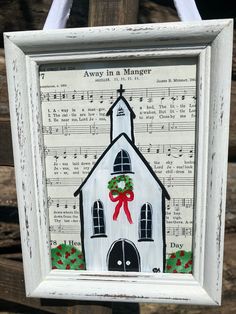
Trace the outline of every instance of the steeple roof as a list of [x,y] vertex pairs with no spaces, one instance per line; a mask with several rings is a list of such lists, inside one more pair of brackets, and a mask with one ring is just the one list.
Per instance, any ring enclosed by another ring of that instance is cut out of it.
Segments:
[[78,196],[81,191],[83,187],[86,183],[101,161],[105,156],[107,154],[108,154],[114,144],[122,137],[124,137],[126,140],[134,150],[139,158],[140,158],[147,168],[149,172],[160,186],[163,192],[163,196],[167,199],[168,199],[169,201],[170,197],[166,189],[163,184],[157,176],[153,170],[150,165],[146,160],[142,154],[125,133],[121,133],[115,140],[114,139],[102,154],[92,168],[86,178],[79,187],[74,193],[75,198],[77,196]]
[[133,120],[136,116],[134,112],[130,106],[128,102],[122,94],[123,94],[125,90],[124,91],[123,86],[124,85],[120,84],[120,88],[116,91],[120,94],[117,99],[114,103],[109,109],[106,115],[108,115],[106,116],[112,115],[113,110],[115,106],[119,103],[120,100],[124,100],[123,101],[130,112],[131,116],[132,119],[133,117]]

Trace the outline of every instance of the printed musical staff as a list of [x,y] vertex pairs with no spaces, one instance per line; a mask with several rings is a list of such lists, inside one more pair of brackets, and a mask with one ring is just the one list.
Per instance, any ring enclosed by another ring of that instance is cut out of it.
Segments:
[[[50,156],[55,158],[56,160],[60,158],[66,159],[68,156],[72,156],[75,160],[79,156],[83,156],[86,158],[89,156],[95,157],[93,158],[96,159],[103,153],[107,146],[68,146],[48,147],[44,146],[45,157]],[[137,144],[138,148],[142,154],[164,154],[167,156],[171,156],[175,158],[179,158],[187,154],[191,159],[194,155],[194,144],[164,144],[156,145],[152,144],[142,145]]]
[[81,230],[80,228],[80,224],[79,223],[75,225],[68,224],[66,225],[51,225],[49,226],[49,230],[51,233],[52,234],[80,234]]
[[[73,197],[69,198],[61,197],[63,198],[53,198],[49,197],[47,203],[49,208],[52,207],[62,208],[69,209],[78,209],[79,207],[79,203],[78,198]],[[173,208],[182,208],[180,207],[188,208],[192,208],[193,204],[193,198],[170,198],[172,199],[166,201],[167,209],[170,210]]]
[[46,180],[46,184],[49,186],[77,186],[81,184],[83,181],[85,179],[80,177],[76,178],[72,178],[65,177],[61,178],[47,178]]
[[174,227],[170,226],[172,227],[166,227],[166,235],[169,236],[173,236],[177,237],[179,236],[183,236],[187,237],[188,236],[192,236],[192,228],[190,227],[182,227],[178,226]]
[[192,177],[174,177],[171,176],[167,177],[159,177],[159,178],[168,189],[168,187],[181,186],[193,186],[194,181]]
[[[107,99],[111,104],[117,98],[118,94],[117,90],[113,89],[109,89],[105,90],[87,90],[81,91],[77,90],[69,91],[61,91],[41,92],[41,101],[44,102],[67,101],[87,101],[91,103],[96,102],[102,103]],[[145,98],[151,103],[152,99],[157,97],[162,98],[162,100],[166,97],[171,97],[183,99],[188,96],[196,98],[196,85],[190,86],[163,87],[141,88],[125,89],[125,96],[129,102],[134,99],[138,99],[141,103]]]
[[[65,125],[43,126],[42,131],[44,135],[64,135],[66,136],[74,134],[90,134],[94,135],[103,134],[110,134],[110,124],[96,124],[94,123],[90,125],[89,124],[85,125]],[[172,132],[191,131],[195,131],[195,123],[190,121],[191,122],[174,122],[152,123],[134,123],[134,127],[135,133],[150,133],[148,134],[159,132]]]
[[[184,186],[193,186],[194,181],[193,177],[175,177],[170,176],[166,177],[159,177],[160,181],[161,180],[165,187]],[[65,177],[61,178],[47,178],[46,180],[46,184],[49,186],[78,186],[83,182],[83,178],[81,177],[76,178],[70,177],[71,178]]]
[[193,198],[171,198],[171,199],[166,201],[166,205],[168,210],[169,210],[174,207],[179,208],[192,208],[193,206]]
[[142,154],[163,154],[167,156],[171,156],[175,158],[179,158],[187,154],[188,155],[191,159],[194,155],[194,145],[192,144],[156,144],[158,145],[153,144],[141,145],[137,144],[138,149],[139,149]]
[[[70,225],[72,224],[68,225],[51,225],[49,226],[49,230],[51,233],[60,234],[78,234],[81,232],[79,224],[75,225]],[[183,227],[178,226],[174,227],[167,227],[166,230],[166,235],[169,236],[176,236],[174,237],[182,236],[186,237],[188,236],[192,236],[192,228],[190,227]]]
[[194,182],[194,178],[192,177],[175,177],[170,176],[166,177],[159,177],[159,178],[162,182],[164,185],[164,186],[168,188],[176,186],[184,186],[188,187],[189,186],[193,186]]
[[72,197],[74,198],[53,198],[49,197],[47,203],[49,208],[50,207],[62,207],[66,209],[69,208],[75,209],[78,208],[79,203],[78,198]]

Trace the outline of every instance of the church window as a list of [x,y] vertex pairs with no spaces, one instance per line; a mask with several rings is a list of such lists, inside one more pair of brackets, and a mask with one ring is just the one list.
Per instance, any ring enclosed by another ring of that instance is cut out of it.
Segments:
[[113,167],[114,173],[120,173],[127,172],[131,172],[131,162],[129,154],[124,150],[121,150],[117,155],[115,159],[114,165]]
[[105,225],[104,210],[102,202],[99,200],[98,200],[94,202],[92,210],[93,222],[93,229],[94,233],[92,237],[106,237],[105,230]]
[[153,241],[152,238],[152,208],[150,204],[149,203],[145,203],[141,208],[140,216],[139,235],[139,241]]
[[124,116],[125,114],[124,110],[120,105],[117,110],[117,116]]

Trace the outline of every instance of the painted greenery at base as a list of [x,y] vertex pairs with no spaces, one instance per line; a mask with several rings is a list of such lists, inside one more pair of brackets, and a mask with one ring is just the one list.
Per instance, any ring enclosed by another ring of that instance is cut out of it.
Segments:
[[192,252],[189,252],[182,250],[176,252],[171,254],[169,258],[167,259],[166,264],[166,272],[169,273],[192,273]]
[[57,248],[52,248],[51,251],[51,255],[52,269],[58,269],[77,270],[85,270],[85,264],[83,254],[81,251],[72,245],[61,244],[56,247]]

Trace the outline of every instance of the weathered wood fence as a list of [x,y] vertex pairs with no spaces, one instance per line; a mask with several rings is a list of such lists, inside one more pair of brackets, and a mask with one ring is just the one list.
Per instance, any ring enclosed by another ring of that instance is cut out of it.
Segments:
[[[50,313],[75,314],[98,314],[139,313],[139,304],[110,303],[78,302],[55,300],[42,300],[25,297],[23,270],[21,258],[19,228],[17,217],[17,205],[15,187],[11,138],[11,133],[8,103],[4,57],[3,48],[0,53],[0,292],[0,306],[5,308],[13,304],[16,308],[22,305],[24,309],[29,308],[29,312],[35,313],[39,310]],[[226,221],[225,256],[223,290],[223,305],[220,309],[198,308],[198,313],[236,313],[236,252],[235,248],[236,232],[236,128],[236,38],[234,34],[234,52],[232,76],[231,119],[229,149],[229,160],[227,206]],[[178,20],[174,10],[161,7],[148,1],[131,0],[90,0],[89,5],[88,26],[128,24],[134,24],[138,22],[138,15],[141,22],[161,22]],[[196,313],[196,308],[192,307],[168,305],[141,305],[141,313],[178,313]],[[38,11],[37,3],[41,9],[41,22],[36,25],[41,28],[50,4],[49,0],[35,1],[29,1],[32,9]],[[8,28],[4,23],[5,30],[24,30],[24,26],[16,28]],[[12,1],[12,6],[16,6],[23,2]],[[6,5],[8,1],[3,1],[2,5]],[[34,27],[34,22],[28,24]]]

